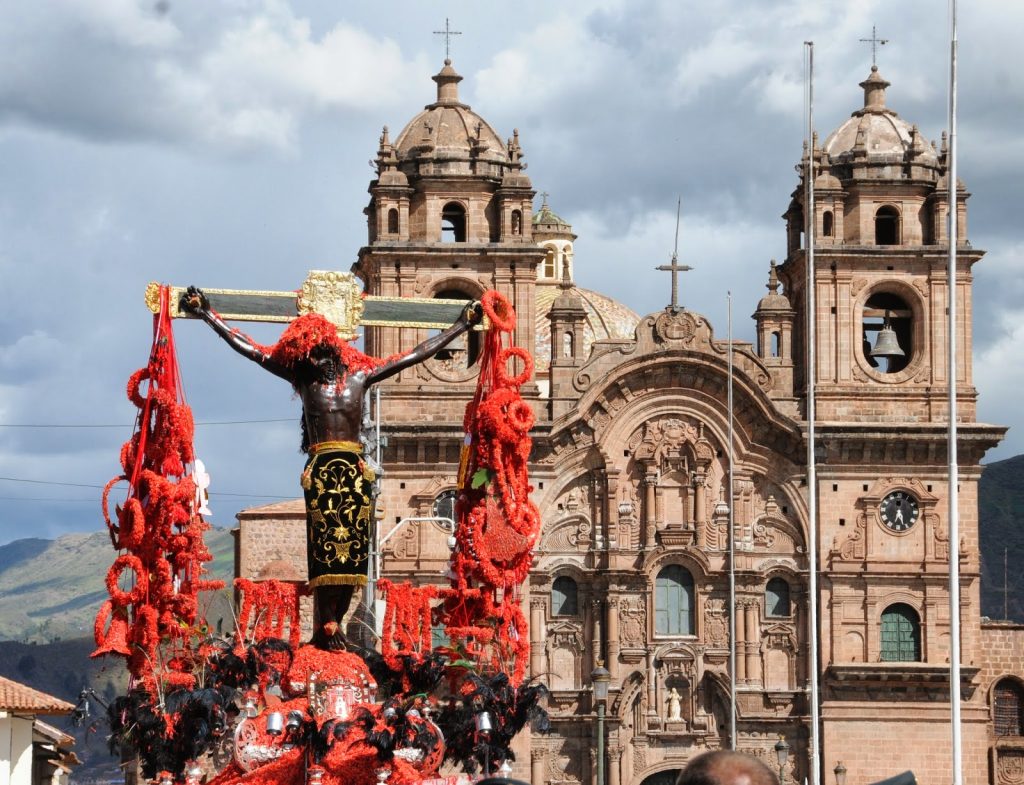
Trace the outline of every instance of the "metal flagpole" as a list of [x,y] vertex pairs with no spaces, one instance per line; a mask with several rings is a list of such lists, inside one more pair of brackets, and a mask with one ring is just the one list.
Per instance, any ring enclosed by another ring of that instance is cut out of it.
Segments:
[[948,204],[947,213],[949,244],[948,267],[948,320],[947,329],[949,414],[948,439],[949,595],[950,607],[950,686],[952,777],[952,785],[962,785],[961,693],[961,676],[959,534],[959,489],[957,443],[957,255],[958,233],[958,198],[956,149],[957,127],[957,0],[951,0],[949,114],[949,138],[947,172],[948,188]]
[[806,41],[807,65],[807,168],[805,176],[806,298],[807,365],[806,372],[807,394],[806,416],[808,425],[807,452],[809,574],[808,579],[808,621],[810,702],[809,765],[812,785],[820,785],[820,724],[819,709],[818,594],[817,495],[815,442],[816,328],[814,246],[816,222],[814,199],[813,71],[813,41]]
[[727,295],[728,363],[728,378],[727,391],[729,463],[728,474],[728,519],[729,533],[728,537],[729,559],[730,637],[729,667],[730,689],[730,749],[735,751],[737,747],[737,731],[736,660],[737,654],[736,635],[737,631],[736,608],[734,502],[734,455],[733,387],[732,310],[732,299],[730,290]]

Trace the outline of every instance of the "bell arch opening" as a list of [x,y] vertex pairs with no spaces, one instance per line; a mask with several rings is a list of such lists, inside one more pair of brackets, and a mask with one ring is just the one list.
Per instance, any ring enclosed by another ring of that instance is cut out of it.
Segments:
[[904,370],[913,359],[914,345],[914,330],[913,309],[900,295],[885,291],[879,291],[872,294],[864,304],[862,320],[862,352],[865,362],[881,374],[892,374]]
[[449,202],[442,208],[441,233],[441,242],[466,242],[466,231],[467,227],[466,212],[464,206],[457,202]]

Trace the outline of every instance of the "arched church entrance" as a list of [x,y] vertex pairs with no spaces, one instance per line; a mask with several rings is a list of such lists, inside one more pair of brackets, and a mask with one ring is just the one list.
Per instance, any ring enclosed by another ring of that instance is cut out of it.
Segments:
[[674,785],[680,773],[681,769],[667,769],[651,774],[642,781],[641,785]]

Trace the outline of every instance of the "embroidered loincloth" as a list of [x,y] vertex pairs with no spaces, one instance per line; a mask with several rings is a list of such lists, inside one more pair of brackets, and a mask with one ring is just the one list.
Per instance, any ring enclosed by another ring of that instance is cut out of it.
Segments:
[[307,519],[307,562],[310,587],[329,585],[366,585],[370,527],[373,510],[371,491],[375,476],[361,458],[361,445],[350,442],[326,442],[312,446],[302,477]]

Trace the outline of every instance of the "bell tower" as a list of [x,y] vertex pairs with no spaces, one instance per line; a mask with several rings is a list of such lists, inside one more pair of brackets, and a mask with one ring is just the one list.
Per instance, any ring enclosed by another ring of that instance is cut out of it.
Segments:
[[[535,284],[544,253],[533,238],[532,201],[534,194],[526,169],[517,129],[505,143],[487,122],[459,100],[458,86],[462,79],[448,59],[434,78],[437,99],[411,120],[392,142],[387,126],[382,132],[375,162],[377,177],[369,185],[370,201],[365,210],[368,221],[368,244],[362,248],[353,270],[365,283],[367,294],[414,298],[477,299],[486,289],[495,288],[513,302],[518,319],[513,342],[534,352]],[[480,342],[478,333],[471,333],[425,363],[405,371],[385,385],[384,394],[392,401],[400,399],[403,419],[449,419],[452,396],[464,400],[475,381]],[[382,358],[406,350],[427,337],[427,331],[414,325],[396,328],[367,328],[365,337],[367,352]]]
[[[886,105],[887,82],[874,65],[863,83],[864,105],[819,145],[815,135],[811,151],[804,150],[801,180],[786,215],[788,257],[778,272],[798,313],[794,328],[797,388],[805,388],[805,262],[804,209],[807,156],[814,164],[818,416],[823,420],[941,422],[945,416],[948,383],[946,364],[948,286],[946,272],[948,253],[946,222],[949,208],[945,139],[938,150],[922,136],[917,126],[907,123]],[[958,250],[957,303],[958,396],[963,417],[974,420],[976,399],[971,366],[971,268],[984,254],[966,242],[966,203],[969,193],[958,183],[957,218],[961,246]]]

